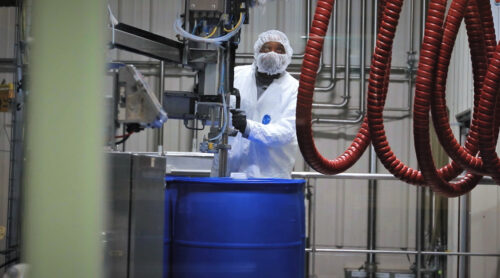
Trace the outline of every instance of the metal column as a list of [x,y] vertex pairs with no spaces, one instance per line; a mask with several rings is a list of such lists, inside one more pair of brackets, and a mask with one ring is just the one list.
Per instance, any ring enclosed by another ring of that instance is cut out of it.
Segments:
[[[162,108],[163,106],[163,98],[165,90],[165,63],[162,59],[162,61],[160,61],[159,78],[159,86],[158,95],[159,93],[158,99]],[[163,124],[157,131],[157,139],[158,149],[157,151],[161,154],[162,154],[164,149],[163,147],[164,135],[164,131]]]
[[30,93],[28,113],[26,173],[23,203],[26,204],[23,216],[24,229],[23,238],[23,260],[31,265],[30,277],[102,277],[102,260],[101,235],[104,218],[103,208],[104,184],[104,158],[102,150],[105,140],[104,94],[105,60],[106,47],[104,32],[105,2],[98,0],[78,0],[70,1],[48,0],[36,0],[33,9],[34,43],[30,64]]
[[[370,179],[368,187],[368,210],[367,237],[367,249],[372,250],[376,250],[376,224],[377,202],[377,180]],[[367,256],[367,260],[365,264],[365,268],[368,275],[368,277],[374,277],[377,270],[376,259],[376,255],[373,253],[368,253]],[[370,173],[376,173],[377,169],[377,156],[373,147],[374,146],[370,146],[370,162],[369,167]]]

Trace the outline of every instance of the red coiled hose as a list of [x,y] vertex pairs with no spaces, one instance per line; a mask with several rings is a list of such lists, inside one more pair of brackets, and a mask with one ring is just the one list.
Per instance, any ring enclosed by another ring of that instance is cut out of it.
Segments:
[[[476,0],[470,0],[467,7],[467,13],[465,18],[471,53],[471,57],[473,62],[474,84],[474,106],[473,117],[469,134],[465,143],[465,149],[460,145],[455,138],[449,124],[445,95],[447,72],[454,43],[462,17],[464,8],[463,6],[467,4],[467,0],[453,1],[452,6],[456,6],[463,7],[460,11],[450,9],[449,16],[453,11],[458,17],[448,16],[451,19],[445,29],[443,41],[441,48],[437,71],[437,78],[435,90],[433,94],[432,112],[433,120],[438,137],[443,147],[450,157],[462,167],[478,174],[484,175],[488,173],[479,157],[474,157],[478,149],[479,132],[478,129],[478,106],[482,87],[488,64],[488,56],[492,56],[491,49],[491,45],[487,45],[486,38],[495,38],[494,30],[490,28],[483,28],[483,23],[488,26],[487,22],[492,22],[491,9],[488,2],[486,2],[487,6],[482,8],[489,10],[489,15],[483,11],[486,18],[482,20]],[[484,32],[493,32],[493,34],[484,34]]]
[[319,172],[326,174],[335,174],[343,172],[352,166],[361,156],[371,141],[368,129],[367,119],[365,118],[362,125],[355,138],[347,150],[339,157],[331,161],[323,157],[319,152],[314,142],[312,127],[312,106],[314,90],[319,62],[324,42],[324,37],[327,31],[334,3],[334,0],[318,0],[313,22],[311,27],[310,34],[306,47],[299,84],[299,90],[297,102],[296,117],[296,125],[298,142],[303,156],[306,162],[314,169]]
[[[462,153],[455,154],[468,162],[462,164],[468,168],[472,163],[474,171],[493,173],[494,178],[500,180],[500,160],[494,152],[499,120],[487,126],[482,119],[500,119],[500,113],[494,114],[494,110],[500,106],[495,94],[500,82],[500,78],[496,74],[500,69],[500,54],[493,51],[496,45],[489,1],[485,0],[470,1],[465,13],[467,0],[455,0],[448,14],[445,28],[443,22],[446,6],[446,0],[432,0],[429,6],[424,40],[417,73],[415,110],[414,115],[415,144],[422,173],[405,165],[392,152],[386,137],[383,122],[383,109],[386,97],[393,41],[403,0],[394,0],[380,1],[385,8],[383,15],[379,14],[380,25],[376,46],[372,60],[368,90],[368,114],[356,138],[346,152],[334,161],[328,161],[319,154],[312,137],[311,114],[314,86],[320,56],[334,0],[319,0],[302,68],[297,106],[297,134],[300,148],[305,159],[314,169],[325,174],[335,174],[345,170],[354,164],[366,148],[371,137],[378,157],[389,171],[402,180],[416,185],[429,184],[435,191],[447,196],[457,196],[465,193],[472,189],[481,177],[470,173],[457,183],[451,184],[446,181],[457,176],[463,170],[453,162],[438,170],[435,168],[430,149],[429,134],[429,110],[434,90],[444,92],[433,99],[444,99],[446,76],[449,59],[459,25],[465,14],[469,37],[474,68],[475,104],[483,103],[484,108],[475,107],[476,112],[489,113],[490,118],[480,116],[474,120],[466,146]],[[490,150],[485,169],[473,155],[477,152],[478,146],[484,149]],[[433,107],[433,116],[440,115],[445,107],[442,103],[437,102]],[[489,87],[483,84],[488,58],[494,61],[498,54],[498,65],[490,63],[484,84],[488,83]],[[480,87],[491,93],[488,100],[479,97]],[[485,129],[489,129],[493,137],[487,138],[478,136]],[[439,118],[439,123],[445,123],[449,126],[447,118]],[[481,122],[479,129],[474,123]]]
[[[438,26],[433,27],[435,32],[435,37],[430,41],[425,35],[422,49],[433,53],[426,59],[421,59],[417,75],[418,82],[425,82],[425,87],[418,83],[416,88],[414,108],[414,138],[417,157],[422,174],[426,182],[434,191],[449,197],[459,196],[473,189],[482,177],[481,176],[468,173],[463,179],[456,183],[449,183],[441,178],[436,170],[432,156],[429,135],[429,113],[432,95],[439,91],[444,92],[446,84],[446,78],[448,66],[450,61],[451,53],[459,27],[465,12],[465,5],[468,0],[454,0],[451,5],[446,20],[444,31]],[[427,78],[419,79],[420,76],[435,72],[436,60],[438,73],[435,83],[438,86],[433,86],[434,82],[431,78]],[[436,4],[441,6],[440,10],[446,7],[446,1],[436,2]],[[477,146],[471,152],[477,152]]]
[[498,120],[500,112],[500,100],[498,97],[498,89],[500,86],[500,44],[496,46],[496,51],[490,62],[481,93],[481,97],[478,108],[480,117],[479,128],[481,135],[479,139],[479,147],[484,161],[493,178],[497,184],[500,184],[500,161],[495,150],[495,145],[498,135],[493,133],[498,133]]
[[[427,184],[420,172],[407,166],[396,157],[392,151],[385,135],[383,120],[383,101],[384,96],[376,85],[384,77],[383,74],[387,65],[388,57],[391,50],[395,32],[398,22],[402,4],[402,0],[391,0],[387,2],[382,23],[380,27],[375,50],[372,62],[370,74],[368,98],[368,110],[369,128],[375,150],[383,165],[395,176],[404,181],[412,184],[421,185]],[[434,75],[432,74],[432,70],[438,48],[434,48],[429,42],[422,49],[419,67],[421,73],[417,75],[417,85],[421,88],[432,88]],[[426,24],[426,41],[435,41],[440,42],[434,38],[439,36],[444,15],[445,6],[436,1],[431,1]],[[439,174],[444,180],[448,180],[458,175],[462,171],[457,165],[452,163],[439,170]],[[444,194],[446,190],[441,189]],[[465,183],[470,182],[466,179]],[[448,191],[447,195],[452,194]]]

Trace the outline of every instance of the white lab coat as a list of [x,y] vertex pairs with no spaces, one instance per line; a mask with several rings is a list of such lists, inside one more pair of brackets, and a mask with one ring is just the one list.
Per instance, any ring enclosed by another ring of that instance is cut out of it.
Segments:
[[250,130],[248,138],[244,138],[239,131],[237,136],[229,138],[230,149],[228,160],[228,172],[245,172],[248,177],[261,178],[290,178],[295,161],[295,156],[298,151],[298,145],[296,135],[295,118],[298,87],[298,81],[286,72],[279,78],[274,80],[263,94],[257,99],[257,88],[255,74],[255,65],[235,67],[234,87],[239,89],[241,97],[241,109],[246,112],[247,120],[247,125]]

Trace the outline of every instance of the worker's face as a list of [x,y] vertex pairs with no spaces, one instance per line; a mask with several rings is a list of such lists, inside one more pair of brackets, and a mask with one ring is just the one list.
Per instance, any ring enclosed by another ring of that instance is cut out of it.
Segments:
[[265,43],[261,48],[256,58],[257,68],[259,72],[266,73],[270,75],[281,73],[285,71],[288,64],[288,60],[286,55],[286,51],[284,47],[281,43],[277,42],[270,41]]
[[277,42],[269,41],[271,42],[267,42],[261,47],[260,52],[261,53],[275,52],[279,54],[286,54],[285,48],[284,47],[281,43]]

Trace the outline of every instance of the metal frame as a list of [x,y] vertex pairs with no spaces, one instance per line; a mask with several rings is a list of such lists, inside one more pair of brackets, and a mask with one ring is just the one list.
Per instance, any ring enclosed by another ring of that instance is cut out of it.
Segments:
[[[291,177],[306,179],[307,183],[306,189],[308,194],[306,194],[309,214],[307,226],[309,227],[307,236],[308,238],[306,250],[311,259],[307,262],[313,264],[308,268],[311,270],[308,274],[315,278],[315,255],[319,253],[362,254],[373,255],[377,254],[384,255],[415,255],[417,261],[422,260],[422,256],[428,255],[441,256],[457,256],[461,258],[474,256],[495,257],[500,257],[500,253],[469,252],[451,251],[446,252],[434,251],[427,251],[423,250],[422,246],[418,245],[416,250],[387,250],[365,249],[337,248],[332,248],[316,246],[316,219],[315,215],[316,211],[316,179],[350,179],[376,181],[379,180],[398,181],[399,179],[389,174],[343,173],[331,176],[327,176],[316,172],[293,172]],[[497,186],[491,178],[485,178],[477,185],[493,185]],[[416,277],[419,278],[422,274],[422,269],[417,267]],[[416,241],[423,241],[423,238]],[[428,189],[423,186],[422,189]],[[455,179],[460,179],[460,176]],[[417,233],[420,231],[416,230]]]
[[111,46],[120,49],[143,55],[145,56],[162,60],[174,62],[178,64],[182,64],[183,49],[184,45],[181,43],[155,34],[123,23],[119,23],[110,27],[110,42]]

